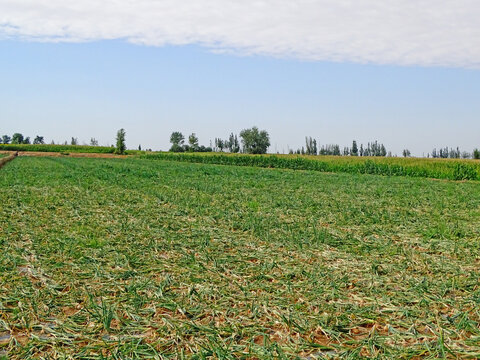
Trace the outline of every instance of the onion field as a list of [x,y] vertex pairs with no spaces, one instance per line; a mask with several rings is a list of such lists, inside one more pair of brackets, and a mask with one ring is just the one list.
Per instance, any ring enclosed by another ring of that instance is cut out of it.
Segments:
[[394,359],[480,358],[480,184],[475,181],[434,180],[421,177],[381,176],[350,172],[333,173],[305,170],[278,169],[172,161],[149,158],[100,159],[57,157],[18,157],[0,170],[0,359],[359,359],[363,358]]

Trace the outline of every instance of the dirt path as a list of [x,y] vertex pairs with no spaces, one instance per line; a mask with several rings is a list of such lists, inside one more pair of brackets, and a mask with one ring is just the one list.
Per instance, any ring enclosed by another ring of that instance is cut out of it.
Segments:
[[0,158],[0,169],[7,163],[12,160],[17,156],[17,153],[15,152],[8,152],[10,155],[6,157]]

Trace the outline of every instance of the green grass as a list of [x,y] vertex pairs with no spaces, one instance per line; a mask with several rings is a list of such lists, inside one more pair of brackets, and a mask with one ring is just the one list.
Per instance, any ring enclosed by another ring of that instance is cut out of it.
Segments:
[[195,154],[191,153],[161,153],[146,154],[142,156],[151,159],[180,161],[185,162],[232,165],[251,166],[304,170],[310,170],[326,172],[342,172],[359,174],[371,174],[393,176],[403,176],[458,180],[480,180],[480,161],[476,160],[444,159],[376,157],[328,156],[269,155],[224,154],[214,153]]
[[480,285],[479,281],[480,193],[479,183],[440,181],[415,178],[326,173],[129,159],[18,158],[0,169],[0,359],[52,358],[114,359],[247,358],[384,358],[395,359],[478,358],[480,354]]
[[[74,153],[96,153],[113,154],[116,148],[112,147],[100,146],[76,145],[66,145],[54,144],[56,145],[46,144],[0,144],[0,151],[14,151],[37,152],[51,152]],[[129,150],[125,153],[130,154],[138,154],[145,153],[137,150]]]

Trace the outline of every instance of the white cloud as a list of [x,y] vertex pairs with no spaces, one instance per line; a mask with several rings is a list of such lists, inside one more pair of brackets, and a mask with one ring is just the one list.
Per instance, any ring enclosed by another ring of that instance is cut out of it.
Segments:
[[343,61],[365,63],[480,68],[480,2],[476,0],[74,0],[0,0],[0,38],[9,38],[42,41],[89,41],[107,39],[125,39],[131,42],[154,46],[190,44],[200,44],[216,51],[230,51],[241,54],[255,54],[311,60]]

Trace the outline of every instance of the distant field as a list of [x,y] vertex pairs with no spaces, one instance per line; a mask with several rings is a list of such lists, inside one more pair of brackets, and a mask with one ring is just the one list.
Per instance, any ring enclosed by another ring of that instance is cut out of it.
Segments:
[[[0,144],[0,151],[15,151],[48,152],[80,153],[114,153],[115,149],[114,147],[97,146],[79,145],[59,145],[41,144],[37,145],[31,144]],[[131,150],[126,152],[132,154],[137,153],[142,153],[135,150]]]
[[163,358],[256,358],[263,359],[380,358],[399,359],[480,357],[480,188],[477,182],[451,182],[415,178],[326,173],[157,161],[146,159],[107,159],[39,158],[19,157],[0,169],[0,359],[42,358]]
[[[325,172],[341,172],[359,174],[372,174],[388,176],[402,176],[457,180],[480,180],[480,160],[446,159],[382,157],[323,156],[287,155],[257,155],[218,153],[182,153],[160,152],[149,152],[134,150],[127,150],[126,155],[134,155],[153,160],[168,160],[197,163],[278,168],[300,170],[311,170]],[[114,154],[115,148],[109,147],[78,145],[64,145],[0,144],[0,151],[16,151],[46,153],[58,153],[64,155],[83,153],[92,154]]]
[[391,176],[403,176],[458,180],[480,180],[480,160],[442,159],[412,158],[380,157],[325,156],[274,155],[254,155],[210,153],[153,153],[142,156],[149,159],[169,160],[200,163],[252,166],[304,170],[312,170],[326,172],[342,172],[360,174],[371,174]]

